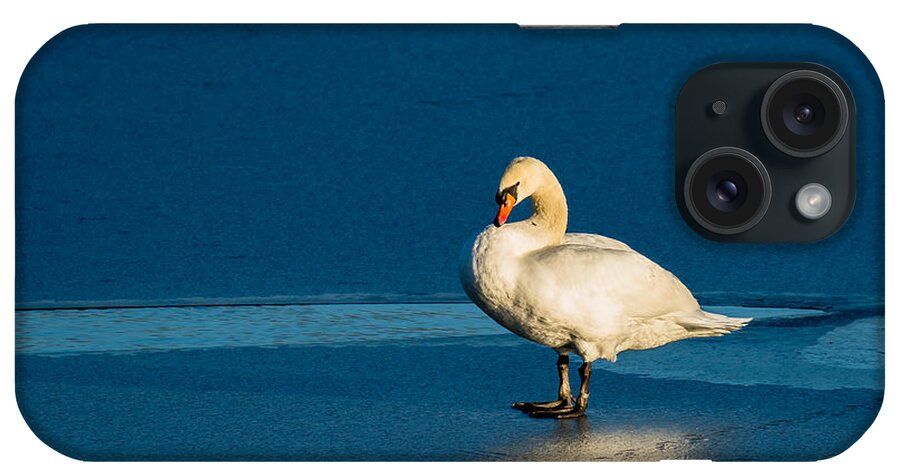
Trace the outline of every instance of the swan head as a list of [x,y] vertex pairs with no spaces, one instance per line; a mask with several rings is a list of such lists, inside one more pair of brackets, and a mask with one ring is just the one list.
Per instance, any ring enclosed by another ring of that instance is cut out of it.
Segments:
[[531,157],[519,157],[512,160],[505,170],[501,178],[496,197],[496,202],[500,207],[494,222],[495,227],[500,227],[506,222],[513,207],[535,193],[543,184],[543,180],[549,171],[548,167],[538,159]]

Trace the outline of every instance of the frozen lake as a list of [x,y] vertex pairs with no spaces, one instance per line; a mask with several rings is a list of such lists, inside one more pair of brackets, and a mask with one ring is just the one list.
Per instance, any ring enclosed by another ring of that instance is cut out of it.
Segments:
[[679,341],[654,350],[622,353],[617,364],[596,363],[589,417],[581,421],[536,421],[508,407],[512,401],[551,398],[555,391],[554,352],[507,333],[470,303],[444,303],[159,307],[149,308],[17,311],[17,391],[20,406],[37,434],[58,450],[80,459],[295,459],[308,460],[661,459],[684,458],[739,459],[819,459],[841,452],[865,430],[879,409],[883,390],[883,309],[846,301],[823,310],[794,307],[706,306],[710,311],[756,318],[747,328],[725,337]]

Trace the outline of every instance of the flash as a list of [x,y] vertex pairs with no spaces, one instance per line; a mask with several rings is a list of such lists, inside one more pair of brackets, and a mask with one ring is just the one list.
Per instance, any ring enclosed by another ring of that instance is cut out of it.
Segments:
[[832,199],[830,192],[825,186],[817,183],[809,183],[798,190],[795,199],[795,205],[799,213],[804,217],[811,220],[815,220],[820,218],[827,214],[831,207]]

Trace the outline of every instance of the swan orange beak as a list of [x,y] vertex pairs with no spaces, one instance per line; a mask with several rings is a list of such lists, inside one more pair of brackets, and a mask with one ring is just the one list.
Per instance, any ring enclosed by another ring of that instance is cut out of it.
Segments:
[[516,202],[516,198],[510,193],[506,193],[502,203],[501,204],[497,215],[494,221],[494,225],[497,227],[501,226],[507,221],[508,217]]

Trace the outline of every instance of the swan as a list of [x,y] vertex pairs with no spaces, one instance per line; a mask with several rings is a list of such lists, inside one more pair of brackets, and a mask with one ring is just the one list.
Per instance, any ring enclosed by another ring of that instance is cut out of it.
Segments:
[[[541,161],[532,157],[518,157],[509,164],[501,178],[496,198],[500,207],[495,219],[464,248],[459,272],[462,285],[469,298],[486,314],[506,329],[521,337],[553,349],[558,353],[556,366],[559,376],[558,399],[550,402],[517,402],[513,407],[537,418],[572,418],[584,416],[588,403],[592,363],[599,358],[615,363],[618,352],[629,350],[651,349],[680,339],[724,335],[742,327],[751,319],[737,319],[703,311],[689,290],[672,274],[620,241],[595,234],[567,233],[568,208],[562,187],[553,172]],[[579,371],[581,382],[578,398],[574,398],[569,384],[568,373],[570,352],[584,359]],[[512,208],[530,196],[533,208],[531,216],[522,221],[505,224]]]

